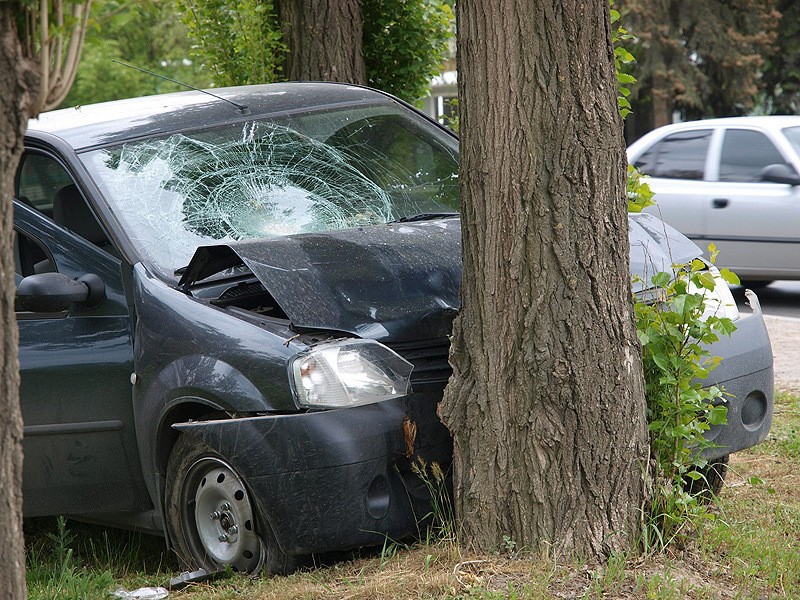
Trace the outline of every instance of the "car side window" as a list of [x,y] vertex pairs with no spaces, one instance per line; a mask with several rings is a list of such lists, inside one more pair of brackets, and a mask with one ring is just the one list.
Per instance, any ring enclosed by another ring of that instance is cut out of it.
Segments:
[[53,212],[53,201],[57,192],[64,187],[73,183],[72,178],[60,163],[51,157],[43,154],[26,153],[23,157],[17,174],[15,194],[18,199],[52,218]]
[[761,181],[761,173],[766,166],[774,164],[788,164],[774,145],[765,134],[757,131],[740,129],[730,129],[725,132],[721,154],[719,180],[727,182],[756,182]]
[[14,237],[15,278],[18,284],[21,279],[30,275],[57,271],[54,261],[46,249],[44,245],[32,237],[20,231],[15,229]]
[[109,240],[80,190],[75,184],[71,176],[59,161],[49,155],[27,152],[23,157],[15,182],[16,197],[22,202],[32,207],[51,218],[58,224],[98,246],[110,250]]
[[706,157],[711,137],[712,129],[681,132],[672,134],[657,142],[638,158],[634,165],[644,173],[651,176],[664,178],[701,180],[704,176]]

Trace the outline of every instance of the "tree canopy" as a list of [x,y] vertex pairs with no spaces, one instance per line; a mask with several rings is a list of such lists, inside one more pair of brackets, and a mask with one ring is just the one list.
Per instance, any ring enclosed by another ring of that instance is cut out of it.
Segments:
[[768,56],[762,78],[765,89],[765,107],[768,112],[775,114],[800,114],[800,4],[795,0],[778,0],[776,7],[782,16],[778,26],[774,52]]
[[[325,49],[319,49],[325,35],[332,35],[344,20],[333,14],[327,15],[325,6],[286,0],[270,2],[230,2],[226,0],[177,0],[196,45],[195,54],[208,66],[217,85],[264,83],[286,79],[323,79],[348,80],[309,65],[318,64],[311,58]],[[364,0],[359,2],[358,39],[336,47],[349,47],[361,55],[354,58],[357,67],[348,66],[345,70],[361,73],[364,67],[368,84],[395,94],[414,103],[427,93],[430,80],[439,70],[452,34],[453,13],[448,2],[443,0]],[[331,22],[317,22],[320,16]]]
[[768,57],[773,54],[781,14],[775,9],[773,0],[710,0],[702,2],[687,0],[620,0],[618,4],[627,29],[638,39],[632,49],[637,59],[631,70],[639,82],[633,92],[634,116],[629,122],[634,138],[652,128],[672,122],[672,111],[679,111],[685,119],[740,115],[751,111],[756,104],[761,83],[760,78]]
[[207,87],[211,82],[211,76],[190,59],[191,51],[187,30],[178,13],[173,0],[144,0],[134,3],[111,0],[94,0],[84,48],[75,83],[62,106],[82,105],[134,96],[140,96],[182,90],[182,86],[122,65],[119,61],[152,71],[197,87]]

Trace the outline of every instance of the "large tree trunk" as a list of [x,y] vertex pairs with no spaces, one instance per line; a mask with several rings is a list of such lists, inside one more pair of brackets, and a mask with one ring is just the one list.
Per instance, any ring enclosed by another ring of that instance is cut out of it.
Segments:
[[280,0],[277,4],[279,18],[284,25],[284,39],[290,49],[284,65],[284,74],[290,80],[331,81],[366,84],[366,73],[362,48],[362,17],[361,0]]
[[0,508],[4,517],[0,520],[0,598],[24,598],[26,594],[22,516],[22,446],[23,424],[18,398],[19,375],[17,350],[18,334],[14,309],[15,267],[13,248],[13,207],[14,177],[23,149],[23,137],[30,107],[34,104],[39,91],[39,80],[35,65],[23,55],[14,14],[19,8],[16,2],[1,2],[0,7],[0,416]]
[[616,103],[608,0],[473,0],[457,3],[463,247],[462,309],[454,325],[451,361],[455,370],[439,412],[454,436],[454,482],[456,509],[465,544],[484,551],[500,547],[505,534],[521,548],[597,558],[631,547],[638,537],[648,457],[641,361],[634,326],[629,272],[622,125]]

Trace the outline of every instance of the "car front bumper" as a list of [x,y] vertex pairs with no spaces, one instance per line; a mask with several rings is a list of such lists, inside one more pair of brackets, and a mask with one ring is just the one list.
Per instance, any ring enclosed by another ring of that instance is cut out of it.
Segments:
[[771,346],[758,299],[754,293],[748,291],[747,297],[753,313],[741,316],[735,323],[737,329],[729,337],[723,336],[709,348],[711,355],[723,358],[720,364],[703,383],[720,386],[726,393],[727,425],[713,425],[706,433],[705,437],[716,445],[703,451],[704,457],[710,460],[756,445],[766,438],[770,429],[773,411],[774,385],[773,356]]
[[442,393],[424,393],[360,407],[300,414],[258,416],[215,421],[184,423],[174,426],[179,430],[198,437],[223,456],[246,480],[252,493],[262,507],[280,547],[288,555],[301,555],[379,544],[417,534],[430,508],[428,489],[420,477],[412,471],[411,464],[418,456],[428,463],[437,462],[446,472],[451,461],[452,445],[449,433],[436,416],[436,407]]
[[[446,472],[452,456],[452,438],[435,413],[442,391],[432,391],[360,407],[295,414],[250,416],[223,420],[175,424],[175,428],[199,438],[223,456],[244,477],[266,516],[279,545],[286,554],[300,555],[380,544],[419,533],[420,524],[430,511],[428,487],[410,466],[419,457],[430,463],[437,461]],[[738,319],[736,332],[710,346],[711,355],[724,359],[704,383],[721,386],[727,394],[728,425],[712,426],[705,436],[716,444],[703,452],[709,460],[758,444],[766,438],[771,424],[773,405],[773,359],[769,339],[757,298],[750,299],[753,312]],[[406,423],[415,425],[416,436],[412,436]]]

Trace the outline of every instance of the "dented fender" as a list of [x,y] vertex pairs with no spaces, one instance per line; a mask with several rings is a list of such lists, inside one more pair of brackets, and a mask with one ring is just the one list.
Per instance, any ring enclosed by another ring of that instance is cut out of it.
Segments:
[[[398,458],[404,456],[408,449],[403,423],[407,418],[417,426],[417,436],[412,446],[417,453],[450,440],[449,432],[441,423],[435,413],[436,394],[416,394],[411,396],[363,406],[297,414],[271,414],[216,420],[178,423],[173,425],[176,430],[195,436],[223,456],[246,477],[326,468],[355,463],[379,457]],[[433,404],[432,410],[420,410],[412,405],[411,397],[417,400],[421,397]]]
[[381,543],[385,535],[401,537],[415,533],[418,520],[428,512],[427,498],[421,493],[409,466],[414,457],[420,456],[428,462],[437,461],[447,470],[452,452],[452,442],[448,431],[435,414],[440,393],[418,394],[365,406],[300,414],[262,415],[211,421],[177,423],[173,427],[185,434],[195,436],[221,455],[245,480],[262,509],[283,551],[293,555]]

